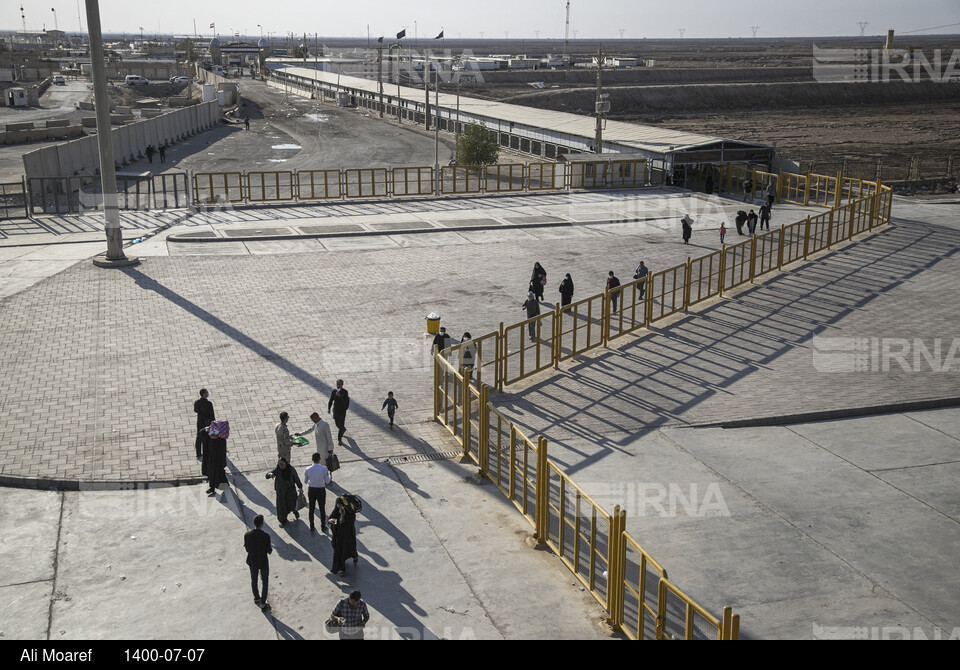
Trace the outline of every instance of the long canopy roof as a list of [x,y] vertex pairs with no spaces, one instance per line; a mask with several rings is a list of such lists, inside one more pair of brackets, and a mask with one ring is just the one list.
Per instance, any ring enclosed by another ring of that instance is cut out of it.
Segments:
[[[439,107],[449,109],[459,109],[462,114],[535,128],[540,128],[592,140],[595,134],[596,120],[593,116],[536,108],[501,102],[468,97],[442,92],[445,86],[449,90],[453,84],[440,84]],[[603,131],[604,145],[615,144],[638,151],[665,155],[680,152],[724,146],[732,152],[741,149],[765,151],[773,149],[769,146],[654,126],[608,120]],[[378,83],[373,80],[301,67],[287,67],[284,71],[296,76],[320,81],[326,84],[378,95]],[[384,96],[401,98],[418,104],[425,101],[424,89],[401,86],[384,82]],[[434,105],[437,97],[431,88],[429,104]]]

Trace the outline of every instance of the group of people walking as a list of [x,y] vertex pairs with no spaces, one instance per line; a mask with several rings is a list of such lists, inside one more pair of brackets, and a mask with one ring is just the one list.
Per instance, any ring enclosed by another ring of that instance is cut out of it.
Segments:
[[[281,412],[275,430],[278,462],[265,476],[273,481],[275,510],[280,527],[288,526],[291,513],[299,521],[301,509],[307,506],[310,532],[315,534],[318,517],[321,534],[331,529],[332,558],[330,572],[344,578],[348,562],[358,563],[356,516],[362,509],[361,499],[354,494],[344,493],[336,498],[334,508],[328,518],[326,508],[326,491],[333,481],[332,473],[340,468],[330,426],[316,411],[309,416],[313,425],[302,431],[291,434],[288,424],[290,418],[288,412]],[[221,484],[226,482],[226,440],[229,434],[229,422],[216,420],[214,407],[208,390],[203,388],[194,404],[197,423],[195,450],[209,484],[208,495],[213,496]],[[254,520],[254,528],[245,534],[244,541],[255,604],[263,610],[268,610],[269,556],[272,551],[270,536],[264,529],[264,515],[258,515]],[[341,627],[341,637],[362,637],[362,624],[370,618],[358,595],[355,603],[346,598],[336,606],[328,622]],[[332,413],[338,429],[337,444],[342,447],[349,396],[342,380],[338,380],[328,402],[328,413]],[[312,436],[315,447],[310,464],[304,471],[302,480],[293,462],[293,448],[309,443],[306,435]],[[384,402],[392,428],[397,405],[392,392]]]
[[[543,288],[546,284],[547,272],[540,263],[536,262],[533,269],[526,299],[521,306],[525,313],[528,320],[533,319],[541,314],[540,307],[540,302],[544,300]],[[611,301],[612,310],[616,311],[619,305],[621,281],[612,269],[606,277],[605,288],[609,293]],[[564,307],[571,304],[575,293],[575,285],[570,273],[566,273],[559,285],[558,290],[560,297],[560,306]],[[650,271],[642,260],[633,274],[633,280],[641,280],[646,278]],[[537,341],[537,321],[531,321],[527,324],[529,341]],[[638,285],[639,297],[644,297],[646,285],[642,282]]]

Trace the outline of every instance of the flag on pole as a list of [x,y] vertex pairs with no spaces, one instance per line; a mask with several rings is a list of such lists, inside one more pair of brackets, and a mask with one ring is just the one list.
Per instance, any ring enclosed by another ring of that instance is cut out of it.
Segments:
[[442,39],[444,36],[444,32],[442,31],[433,39]]
[[378,43],[382,44],[384,39],[382,36],[377,39]]
[[215,28],[215,23],[212,23],[208,26],[212,29]]
[[400,40],[400,39],[404,38],[406,34],[406,30],[404,28],[403,30],[402,30],[396,35],[396,39]]

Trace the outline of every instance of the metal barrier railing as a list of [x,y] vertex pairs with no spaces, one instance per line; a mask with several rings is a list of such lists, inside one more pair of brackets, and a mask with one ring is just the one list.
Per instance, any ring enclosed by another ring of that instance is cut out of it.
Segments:
[[193,173],[193,199],[195,203],[204,204],[227,203],[239,203],[245,201],[243,173],[239,172],[219,172],[215,173]]
[[385,168],[357,168],[343,170],[343,191],[346,198],[360,198],[385,197],[389,194],[388,187],[389,181],[387,175],[389,171]]
[[590,350],[602,344],[604,340],[604,296],[600,294],[558,308],[559,312],[557,319],[558,329],[556,342],[558,350],[554,353],[557,363],[571,358],[586,351]]
[[309,170],[297,172],[297,192],[298,200],[317,200],[340,199],[343,192],[341,186],[341,175],[339,170]]
[[[621,532],[619,546],[619,559],[617,563],[622,571],[617,576],[613,592],[616,597],[611,617],[628,638],[635,640],[650,639],[659,639],[659,581],[667,576],[666,570],[637,543],[635,539],[625,532]],[[620,511],[621,519],[626,512]],[[625,524],[621,521],[620,528]]]
[[296,177],[292,171],[255,171],[246,173],[247,201],[252,202],[278,202],[295,200],[296,194]]
[[616,557],[610,553],[615,548],[611,540],[612,516],[593,500],[552,462],[548,461],[547,466],[548,494],[545,507],[547,516],[545,535],[539,538],[549,546],[600,604],[609,609],[609,569]]
[[710,640],[739,639],[739,615],[733,615],[729,607],[724,608],[723,620],[716,618],[682,592],[682,591],[665,577],[660,579],[658,587],[658,632],[657,639]]
[[501,376],[505,384],[510,384],[554,366],[556,339],[556,312],[552,310],[540,315],[502,329],[501,358],[503,362]]
[[506,192],[523,191],[525,184],[523,164],[497,164],[493,165],[484,166],[484,190],[489,193],[492,192]]
[[19,218],[25,218],[29,216],[29,212],[26,185],[24,179],[18,182],[0,183],[0,220]]
[[527,165],[527,177],[526,186],[528,191],[560,190],[566,188],[565,173],[565,164],[551,163],[531,163]]
[[409,168],[392,168],[391,173],[392,194],[397,197],[401,196],[422,195],[431,195],[435,187],[434,169],[430,167],[411,167]]
[[441,166],[441,193],[445,195],[456,194],[481,193],[482,182],[481,176],[483,172],[481,166]]
[[[608,291],[540,315],[458,345],[434,356],[434,419],[447,427],[464,449],[464,456],[479,464],[481,474],[491,479],[534,527],[536,538],[551,548],[598,602],[610,613],[610,623],[633,639],[738,639],[740,618],[725,606],[722,618],[713,616],[668,580],[666,572],[625,530],[625,514],[617,507],[609,514],[547,457],[546,438],[531,439],[489,401],[491,386],[480,380],[484,369],[497,387],[510,384],[588,350],[605,345],[610,338],[678,312],[704,300],[850,238],[889,220],[892,189],[880,188],[873,195],[718,251],[620,287],[616,308]],[[465,370],[449,361],[455,353],[483,341],[494,353],[492,361],[475,354],[476,367]],[[527,346],[530,324],[534,324],[533,342]]]

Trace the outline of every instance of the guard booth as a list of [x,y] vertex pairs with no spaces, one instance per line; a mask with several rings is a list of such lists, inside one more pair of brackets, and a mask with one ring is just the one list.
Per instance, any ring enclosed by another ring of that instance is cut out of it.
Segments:
[[19,87],[12,87],[4,90],[4,100],[7,107],[28,107],[28,98],[26,89]]

